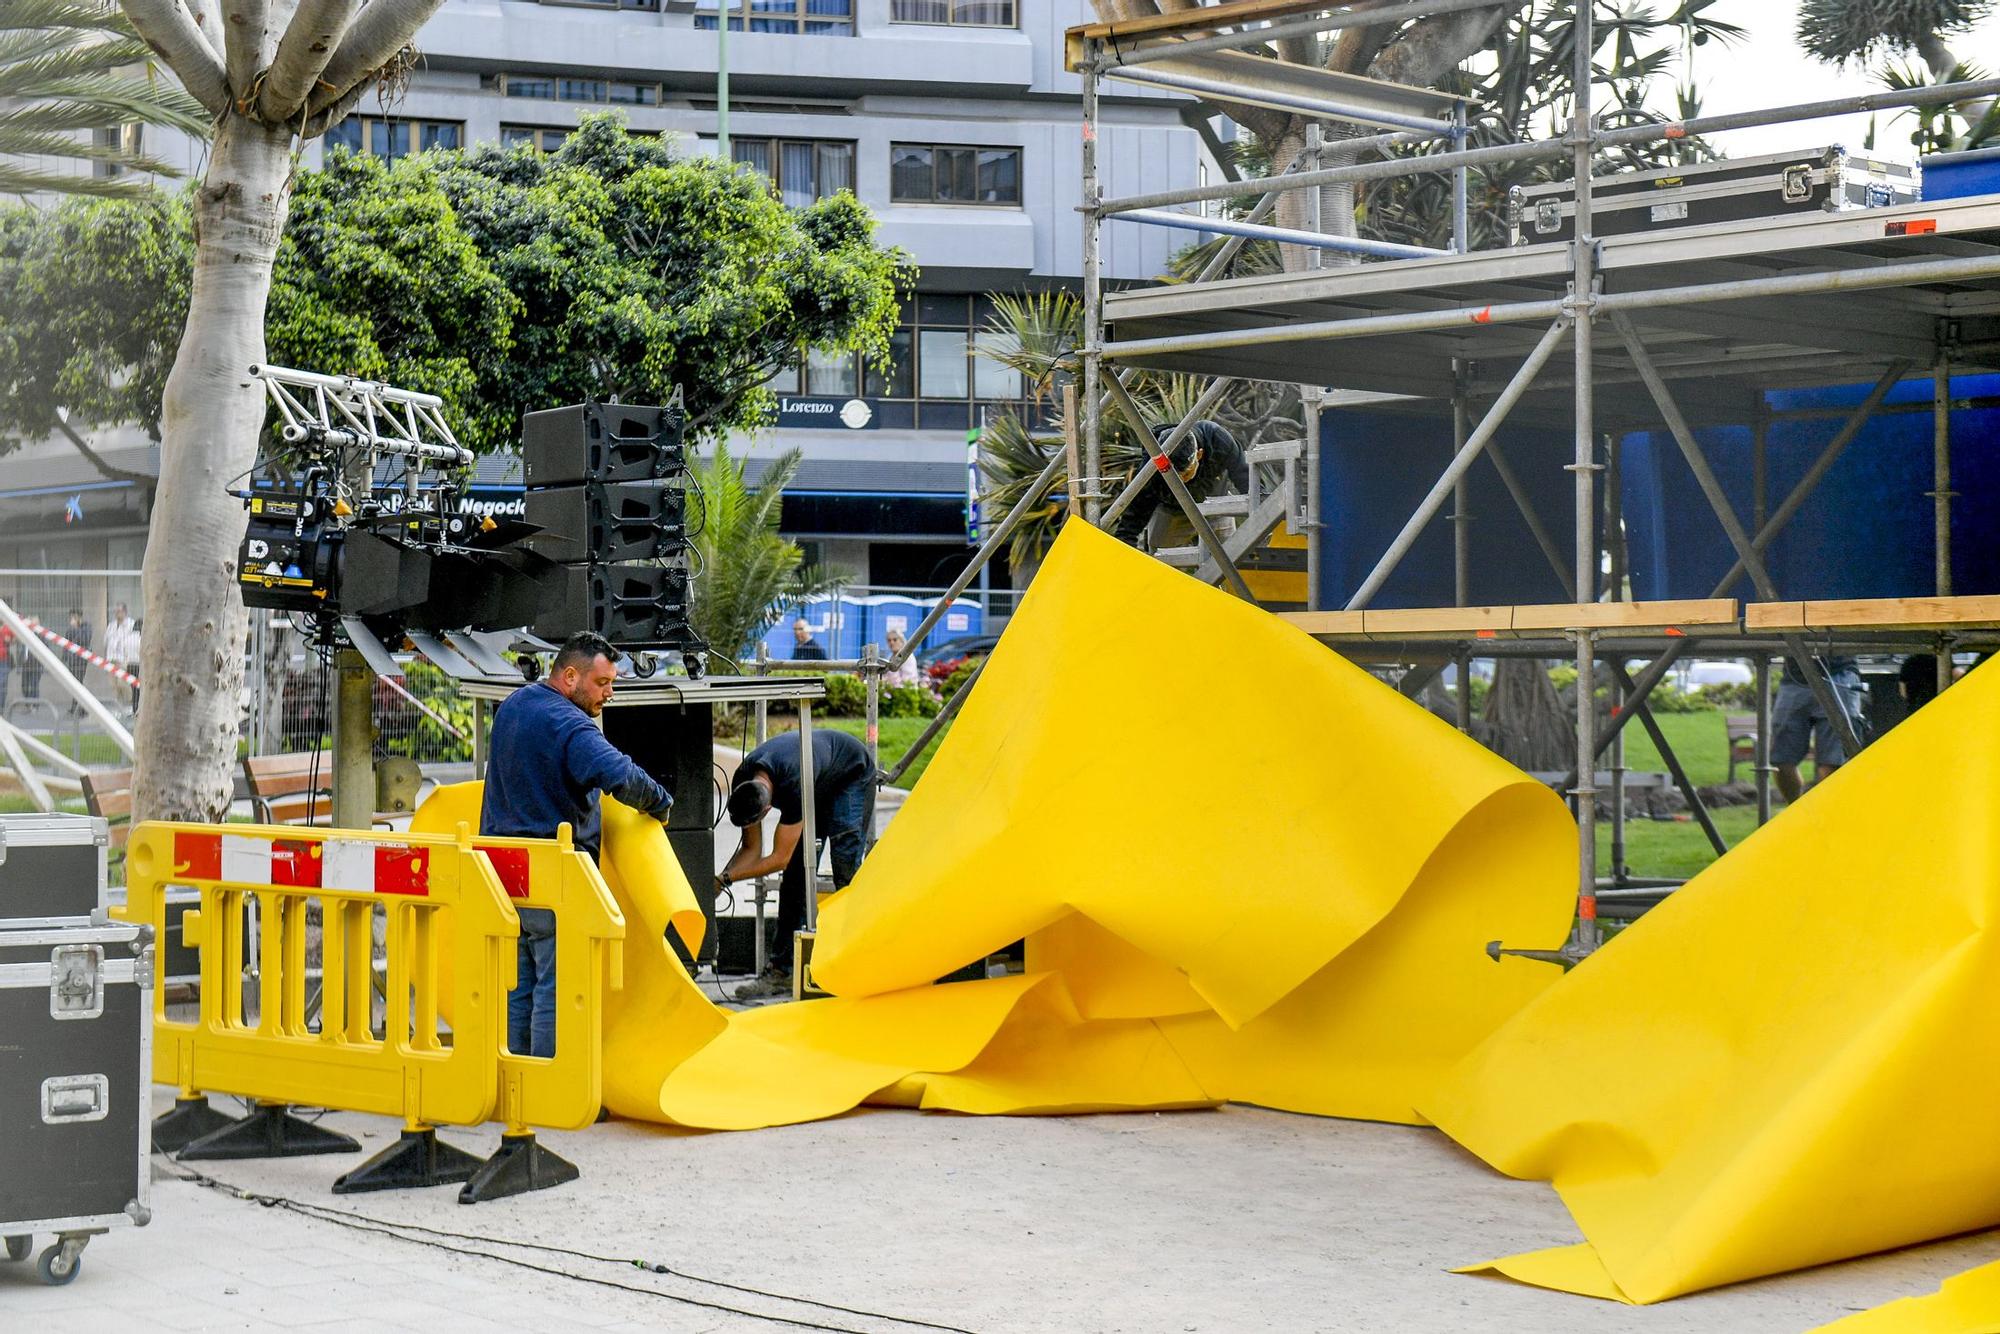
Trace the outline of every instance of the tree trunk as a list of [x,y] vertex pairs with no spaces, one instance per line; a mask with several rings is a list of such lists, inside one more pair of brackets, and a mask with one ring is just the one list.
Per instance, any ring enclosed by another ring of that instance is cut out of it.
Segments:
[[1487,743],[1496,753],[1522,769],[1532,772],[1567,771],[1576,759],[1576,730],[1573,716],[1565,710],[1542,661],[1527,659],[1498,659],[1483,715],[1493,729]]
[[142,677],[148,688],[136,735],[135,819],[222,820],[230,804],[244,666],[245,615],[236,581],[238,548],[246,524],[241,502],[226,492],[252,465],[265,410],[264,393],[247,369],[265,359],[264,320],[275,254],[286,217],[293,166],[290,129],[267,127],[231,112],[220,126],[194,207],[197,248],[188,321],[163,398],[161,466],[142,578],[148,621],[142,647]]

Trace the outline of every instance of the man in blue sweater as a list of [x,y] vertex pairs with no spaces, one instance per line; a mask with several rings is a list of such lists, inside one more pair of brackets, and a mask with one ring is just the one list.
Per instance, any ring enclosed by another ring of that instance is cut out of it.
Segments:
[[[613,695],[620,652],[599,635],[583,631],[563,642],[545,681],[517,690],[495,710],[479,830],[483,835],[553,838],[560,823],[570,823],[574,844],[596,860],[602,838],[597,793],[602,790],[664,822],[671,811],[672,797],[636,763],[608,742],[594,721]],[[548,909],[521,908],[517,983],[509,997],[509,1050],[547,1058],[554,1054],[555,1002],[555,918]]]

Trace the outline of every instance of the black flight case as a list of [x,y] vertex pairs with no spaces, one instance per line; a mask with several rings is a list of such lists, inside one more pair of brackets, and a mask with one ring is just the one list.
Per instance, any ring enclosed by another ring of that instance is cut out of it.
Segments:
[[[1603,237],[1785,215],[1854,210],[1918,202],[1920,176],[1913,166],[1853,156],[1838,145],[1792,153],[1700,163],[1671,168],[1594,177],[1592,189],[1592,235]],[[1511,245],[1569,241],[1574,235],[1575,193],[1572,181],[1512,187],[1507,210]]]
[[106,913],[105,822],[86,816],[0,816],[0,1232],[9,1261],[26,1260],[37,1232],[54,1236],[37,1261],[42,1280],[60,1285],[76,1277],[88,1238],[116,1226],[144,1225],[150,1218],[150,1118],[153,955],[151,926],[113,922]]

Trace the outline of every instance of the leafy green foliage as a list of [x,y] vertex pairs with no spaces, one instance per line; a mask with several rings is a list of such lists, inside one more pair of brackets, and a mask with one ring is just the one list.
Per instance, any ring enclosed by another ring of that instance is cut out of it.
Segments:
[[[151,186],[141,173],[176,174],[172,167],[118,140],[101,144],[89,132],[126,123],[174,128],[196,137],[207,137],[210,121],[200,104],[161,72],[119,8],[89,0],[7,0],[0,8],[0,194],[20,195],[38,192],[124,197],[144,195]],[[80,174],[39,166],[41,157],[90,164],[94,170]],[[99,165],[117,169],[113,174],[96,175]]]
[[796,448],[783,453],[766,466],[756,488],[746,484],[744,464],[731,456],[725,444],[718,442],[710,458],[691,461],[692,487],[689,499],[689,522],[699,566],[694,588],[693,626],[714,653],[739,662],[755,640],[781,616],[787,598],[799,602],[833,590],[841,581],[803,563],[803,549],[779,533],[782,492],[796,474],[803,455]]
[[681,389],[696,436],[765,424],[776,402],[763,383],[777,367],[795,360],[802,347],[883,355],[914,276],[902,253],[873,244],[873,217],[846,191],[796,212],[785,207],[756,172],[709,157],[676,157],[667,142],[627,134],[617,115],[588,116],[555,154],[487,146],[434,156],[438,183],[475,244],[523,307],[506,380],[483,387],[510,414],[593,396],[662,403]]
[[59,404],[78,425],[137,420],[156,433],[160,398],[176,349],[188,302],[192,260],[189,214],[184,199],[156,193],[133,201],[73,200],[41,211],[23,204],[0,209],[0,454],[22,438],[55,433]]
[[[676,159],[661,141],[628,135],[613,116],[594,117],[554,155],[486,147],[416,155],[391,165],[336,150],[322,172],[300,172],[275,267],[266,328],[272,363],[378,378],[440,395],[460,441],[480,453],[515,441],[523,412],[594,397],[663,403],[680,387],[698,436],[758,426],[773,406],[762,380],[801,349],[884,351],[912,275],[899,252],[874,246],[872,217],[847,193],[800,211],[787,210],[758,175],[709,158]],[[161,396],[185,320],[194,254],[186,199],[152,194],[132,201],[77,202],[46,211],[0,208],[0,438],[47,435],[57,403],[81,426],[134,422],[158,438]]]
[[936,716],[941,711],[942,701],[934,692],[919,684],[905,684],[892,687],[884,692],[880,706],[881,716],[888,718],[927,718]]
[[1984,19],[1993,11],[1992,0],[1802,0],[1796,33],[1803,50],[1818,59],[1833,64],[1914,48],[1948,30],[1967,27]]

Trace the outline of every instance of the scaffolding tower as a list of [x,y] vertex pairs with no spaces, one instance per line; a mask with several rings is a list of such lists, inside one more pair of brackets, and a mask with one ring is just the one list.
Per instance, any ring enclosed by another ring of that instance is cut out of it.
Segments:
[[[1308,607],[1290,620],[1360,662],[1409,664],[1400,686],[1412,696],[1445,666],[1476,656],[1570,657],[1577,667],[1576,760],[1566,787],[1579,825],[1577,926],[1561,957],[1578,959],[1598,946],[1598,765],[1613,750],[1611,820],[1622,848],[1620,731],[1634,717],[1649,730],[1719,853],[1724,845],[1647,706],[1648,695],[1682,656],[1706,644],[1758,662],[1760,816],[1768,815],[1769,662],[1793,661],[1854,753],[1855,722],[1811,658],[1840,648],[1936,653],[1942,687],[1954,648],[2000,644],[2000,598],[1952,596],[1950,374],[2000,368],[2000,196],[1754,221],[1610,238],[1593,236],[1591,164],[1599,150],[1843,114],[1965,101],[2000,94],[2000,80],[1986,79],[1681,121],[1603,128],[1592,120],[1593,7],[1577,12],[1575,107],[1566,135],[1547,141],[1465,148],[1469,106],[1457,97],[1270,60],[1242,50],[1278,39],[1478,8],[1492,0],[1424,0],[1362,11],[1309,0],[1241,0],[1069,30],[1068,66],[1082,77],[1084,326],[1074,498],[1086,519],[1107,524],[1153,473],[1143,468],[1118,498],[1102,495],[1104,410],[1121,412],[1148,443],[1148,424],[1114,372],[1145,368],[1211,377],[1208,390],[1176,428],[1168,449],[1236,379],[1299,383],[1306,410],[1297,485],[1271,512],[1308,540]],[[1823,603],[1783,600],[1766,550],[1899,382],[1923,374],[1933,385],[1935,586],[1927,597]],[[1311,116],[1305,151],[1272,176],[1122,198],[1103,198],[1097,164],[1100,83],[1111,78]],[[1319,408],[1346,402],[1430,406],[1452,421],[1452,457],[1366,577],[1329,598],[1320,566]],[[1622,603],[1623,550],[1599,506],[1618,503],[1616,432],[1665,426],[1733,548],[1737,563],[1708,600]],[[1575,240],[1475,253],[1468,248],[1466,172],[1472,167],[1568,158],[1575,178]],[[1570,600],[1537,606],[1469,606],[1466,471],[1483,456],[1497,466],[1534,542],[1521,559],[1549,562]],[[1319,186],[1450,172],[1454,186],[1453,246],[1439,251],[1326,234],[1314,212]],[[1843,384],[1874,377],[1875,387],[1790,492],[1771,508],[1761,485],[1765,390]],[[1195,282],[1106,294],[1097,259],[1108,222],[1193,228],[1233,237]],[[1570,425],[1574,542],[1565,554],[1493,441],[1507,420]],[[1371,601],[1450,502],[1458,597],[1451,607],[1372,609]],[[1694,432],[1699,424],[1756,419],[1760,488],[1752,516],[1738,515]],[[1235,563],[1271,526],[1245,525],[1225,545],[1171,469],[1159,470],[1200,541],[1197,574],[1250,596]],[[1223,276],[1246,239],[1263,239],[1353,258],[1341,265],[1244,279]],[[1264,224],[1280,194],[1310,188],[1305,229]],[[1240,222],[1175,211],[1177,206],[1257,196],[1260,202]],[[1600,730],[1590,682],[1602,662],[1616,681],[1617,707]],[[1372,129],[1371,137],[1343,139],[1330,166],[1319,119]],[[1440,141],[1444,151],[1361,160],[1396,145]],[[1757,599],[1741,606],[1727,595],[1747,574]],[[1469,691],[1459,690],[1460,726],[1469,723]]]

